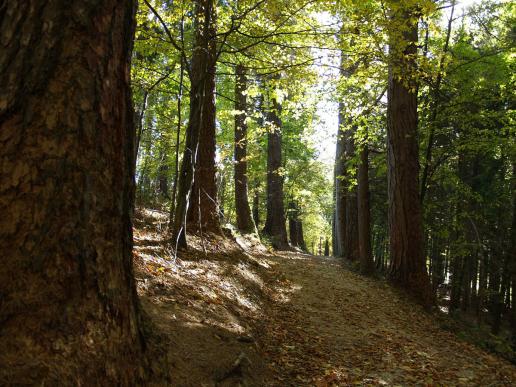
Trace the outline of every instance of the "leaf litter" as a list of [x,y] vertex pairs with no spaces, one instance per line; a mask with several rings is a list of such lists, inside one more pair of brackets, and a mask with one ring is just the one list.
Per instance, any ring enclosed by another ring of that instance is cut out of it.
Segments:
[[233,236],[225,239],[213,236],[204,240],[195,236],[188,238],[192,247],[188,252],[181,252],[175,263],[164,230],[168,214],[163,212],[140,209],[136,217],[134,262],[139,294],[150,332],[150,352],[156,361],[155,385],[190,386],[306,386],[326,387],[339,386],[516,386],[516,366],[460,340],[453,334],[439,327],[438,320],[382,281],[366,278],[347,269],[335,258],[315,257],[297,252],[269,253],[256,239]]

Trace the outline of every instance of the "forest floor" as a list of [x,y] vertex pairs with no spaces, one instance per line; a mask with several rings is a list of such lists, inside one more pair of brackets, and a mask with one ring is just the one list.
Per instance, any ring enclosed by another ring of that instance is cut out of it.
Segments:
[[139,210],[135,233],[135,265],[140,297],[153,332],[155,351],[169,366],[168,385],[177,386],[509,386],[516,385],[516,366],[460,340],[452,333],[441,328],[437,316],[425,312],[383,281],[363,277],[342,265],[336,258],[316,257],[296,252],[270,253],[257,240],[240,238],[190,238],[192,249],[182,254],[174,263],[162,226],[166,224],[166,214],[157,211]]

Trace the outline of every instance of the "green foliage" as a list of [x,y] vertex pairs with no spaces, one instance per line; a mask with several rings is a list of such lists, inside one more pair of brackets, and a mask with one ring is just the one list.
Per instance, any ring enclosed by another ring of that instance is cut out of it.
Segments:
[[[283,165],[279,172],[284,178],[285,209],[290,201],[298,202],[308,247],[330,237],[333,208],[332,166],[322,163],[315,139],[324,120],[319,103],[324,92],[341,108],[342,119],[341,131],[352,131],[357,152],[347,161],[346,182],[354,186],[359,151],[367,144],[369,151],[373,251],[379,268],[388,265],[387,217],[386,92],[389,63],[392,76],[411,86],[419,94],[419,151],[422,174],[427,172],[426,193],[423,203],[427,258],[430,269],[443,256],[448,274],[436,287],[447,285],[467,269],[463,262],[474,261],[477,287],[482,267],[492,289],[481,300],[490,313],[497,313],[490,303],[492,296],[502,292],[508,300],[507,284],[499,280],[508,277],[512,220],[513,167],[516,157],[516,73],[515,34],[516,6],[510,2],[486,1],[466,10],[455,9],[448,42],[448,18],[452,2],[377,0],[261,1],[237,0],[217,2],[217,159],[219,198],[226,222],[235,223],[233,168],[235,101],[235,64],[243,65],[247,73],[248,172],[250,203],[257,194],[262,228],[265,217],[267,131],[271,130],[265,115],[273,98],[281,103]],[[142,0],[138,12],[132,79],[136,115],[143,120],[137,167],[137,199],[142,203],[169,208],[176,167],[176,152],[183,153],[183,142],[189,107],[189,60],[194,49],[193,1],[148,0],[155,12]],[[417,53],[406,54],[408,32],[412,23],[419,23]],[[453,264],[457,262],[461,273],[451,274]],[[179,86],[182,64],[184,72],[182,91]],[[164,181],[168,186],[168,196],[161,192]],[[177,143],[178,127],[182,131]]]

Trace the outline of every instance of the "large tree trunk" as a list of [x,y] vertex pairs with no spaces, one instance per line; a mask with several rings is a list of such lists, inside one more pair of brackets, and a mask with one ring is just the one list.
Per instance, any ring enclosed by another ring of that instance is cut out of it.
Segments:
[[358,227],[360,262],[361,272],[366,275],[371,274],[374,270],[374,263],[371,250],[370,212],[369,172],[368,148],[367,144],[364,144],[360,152],[360,164],[358,170]]
[[199,7],[204,10],[205,23],[205,29],[200,32],[202,36],[202,47],[206,47],[207,53],[205,60],[209,61],[206,66],[206,72],[202,74],[204,86],[203,95],[201,99],[199,138],[197,164],[195,170],[191,202],[188,211],[188,224],[195,230],[221,234],[216,177],[216,116],[215,93],[216,85],[215,80],[217,48],[216,43],[216,17],[214,0],[198,0]]
[[[186,134],[185,147],[178,183],[177,201],[175,210],[174,225],[172,233],[174,242],[178,248],[187,248],[186,238],[187,218],[188,214],[188,226],[196,230],[201,224],[202,230],[220,232],[220,226],[216,202],[215,155],[215,73],[216,51],[214,9],[213,0],[197,0],[195,4],[195,48],[193,51],[190,68],[190,106],[189,121]],[[199,222],[199,212],[202,216]]]
[[268,113],[268,124],[269,126],[267,136],[268,140],[267,155],[267,211],[266,220],[263,233],[270,237],[273,247],[280,250],[289,248],[287,237],[285,213],[284,206],[283,177],[281,173],[282,165],[282,136],[281,138],[282,123],[279,116],[281,107],[275,98],[272,98],[270,109]]
[[135,2],[108,0],[102,2],[22,0],[10,0],[1,4],[0,51],[0,163],[3,167],[0,188],[0,322],[0,383],[6,385],[123,385],[142,384],[141,358],[144,345],[140,328],[140,316],[132,265],[132,214],[134,190],[134,120],[129,84]]
[[248,199],[247,153],[247,125],[246,121],[247,113],[247,101],[246,97],[247,81],[245,69],[242,65],[236,65],[235,100],[235,110],[238,112],[235,116],[234,151],[235,166],[234,171],[235,195],[235,201],[237,224],[238,229],[244,233],[256,233],[256,227],[253,220]]
[[[393,282],[405,288],[424,305],[429,306],[433,303],[433,299],[422,246],[422,214],[418,188],[418,167],[417,117],[417,85],[415,79],[415,65],[413,57],[417,52],[417,19],[408,12],[398,9],[393,14],[393,26],[399,25],[407,30],[400,41],[393,35],[390,40],[390,57],[387,122],[388,136],[388,178],[390,257],[390,277]],[[405,78],[400,80],[399,75]]]

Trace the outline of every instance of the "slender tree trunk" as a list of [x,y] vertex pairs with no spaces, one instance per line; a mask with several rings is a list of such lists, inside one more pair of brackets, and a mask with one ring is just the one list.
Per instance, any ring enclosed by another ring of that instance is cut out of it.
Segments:
[[462,289],[463,273],[463,267],[462,256],[454,254],[452,258],[451,269],[451,287],[449,311],[452,312],[459,309],[461,300]]
[[430,167],[432,160],[432,151],[434,143],[436,120],[440,105],[440,91],[444,70],[445,60],[448,50],[452,27],[455,4],[455,0],[452,0],[452,5],[450,15],[448,22],[446,37],[439,64],[439,67],[436,81],[432,88],[432,95],[431,110],[429,122],[430,126],[429,131],[429,135],[426,148],[425,157],[421,181],[421,186],[420,199],[423,204],[428,186],[428,180]]
[[462,300],[461,307],[463,311],[467,311],[469,309],[471,302],[471,289],[472,275],[471,270],[472,262],[472,258],[471,254],[465,254],[463,262],[464,262],[463,269],[463,279],[462,283],[463,285]]
[[510,259],[509,266],[511,274],[512,290],[511,320],[512,322],[511,326],[512,332],[512,340],[513,348],[516,348],[516,155],[513,155],[512,168],[512,177],[511,181],[512,195],[512,216],[511,239],[511,249],[509,259]]
[[259,189],[259,185],[258,181],[257,181],[254,188],[253,203],[252,213],[255,226],[258,227],[259,223],[260,223],[259,208],[259,200],[260,202],[258,187]]
[[329,256],[329,241],[326,237],[324,248],[324,256]]
[[[182,105],[185,64],[183,58],[181,58],[180,66],[179,84],[177,98],[177,124],[176,128],[175,151],[175,169],[171,202],[169,220],[169,229],[173,230],[174,224],[174,218],[176,207],[177,193],[178,189],[179,167],[180,140],[181,136],[182,118]],[[181,42],[184,38],[184,17],[182,17],[180,24],[180,28]]]
[[479,268],[479,279],[478,298],[476,306],[476,313],[477,319],[480,323],[483,319],[483,312],[485,305],[486,296],[487,290],[487,273],[488,261],[487,252],[482,252],[480,257]]
[[288,244],[285,220],[283,181],[283,177],[281,173],[282,163],[282,136],[281,138],[282,123],[279,117],[281,107],[275,98],[272,98],[270,111],[268,113],[269,128],[267,135],[268,140],[267,155],[267,215],[263,233],[270,237],[273,247],[280,250],[288,249]]
[[235,201],[237,226],[240,231],[246,233],[256,233],[256,227],[252,218],[248,198],[247,154],[247,125],[246,121],[247,103],[246,93],[247,85],[247,80],[244,66],[239,64],[235,68],[236,75],[235,90],[235,109],[238,113],[235,116],[234,151],[235,165],[234,169]]
[[132,217],[134,190],[134,116],[129,85],[130,63],[134,26],[135,1],[106,0],[100,3],[74,0],[62,2],[11,0],[1,5],[0,50],[0,162],[3,167],[0,189],[0,292],[1,296],[0,377],[4,385],[123,385],[142,384],[142,368],[140,364],[144,343],[140,328],[140,315],[132,265]]
[[[393,282],[405,288],[426,307],[434,304],[422,246],[422,214],[419,195],[418,172],[418,153],[417,130],[418,121],[417,110],[417,85],[415,79],[415,65],[413,56],[417,53],[417,18],[404,10],[396,10],[393,14],[393,25],[400,25],[407,29],[402,42],[391,36],[390,45],[390,59],[387,118],[388,140],[388,176],[390,263],[390,277]],[[400,74],[406,79],[400,80]]]
[[358,228],[359,242],[360,262],[361,272],[366,275],[371,274],[374,270],[374,263],[371,251],[370,211],[369,173],[368,147],[365,143],[360,152],[360,164],[358,170]]
[[501,318],[501,311],[503,300],[501,293],[501,284],[502,280],[501,276],[502,272],[502,253],[500,247],[496,241],[491,241],[490,251],[491,255],[489,265],[489,280],[488,285],[489,295],[489,311],[491,318],[491,329],[493,334],[497,334],[499,333]]
[[225,175],[220,173],[217,177],[217,187],[218,195],[219,211],[218,213],[220,222],[223,223],[225,218],[225,214],[224,210],[226,195],[227,179]]
[[296,227],[298,235],[297,234],[298,247],[302,250],[306,252],[307,251],[307,247],[305,242],[303,228],[303,224],[301,219],[299,219],[298,222],[297,227]]
[[336,154],[334,172],[335,209],[334,212],[334,243],[333,248],[334,256],[339,257],[343,257],[346,252],[344,246],[346,226],[346,199],[345,184],[343,180],[346,173],[345,152],[345,141],[346,139],[344,131],[345,124],[344,109],[344,105],[341,101],[339,104],[339,125],[337,133],[336,148]]
[[146,115],[145,118],[147,128],[146,129],[145,133],[148,140],[143,148],[143,153],[139,153],[140,159],[143,157],[143,164],[139,173],[137,185],[136,199],[137,203],[146,203],[149,196],[149,192],[151,191],[151,180],[149,171],[150,167],[150,163],[149,163],[151,155],[152,143],[151,139],[153,135],[154,131],[153,124],[153,119],[152,115]]
[[160,195],[162,199],[169,199],[168,172],[169,167],[167,163],[167,158],[164,150],[161,150],[160,163],[158,169],[158,188]]
[[146,89],[143,94],[143,99],[142,104],[138,111],[135,112],[135,127],[136,131],[135,142],[135,154],[134,159],[136,163],[138,156],[140,143],[143,132],[144,124],[145,113],[147,108],[148,97],[149,93]]
[[289,230],[290,240],[290,244],[295,247],[299,247],[299,242],[298,238],[299,234],[298,225],[299,225],[297,204],[290,200],[288,208]]
[[358,260],[360,256],[359,247],[358,222],[357,189],[358,188],[351,183],[353,173],[350,164],[355,155],[355,141],[354,137],[356,132],[356,126],[352,125],[350,130],[345,132],[345,153],[346,173],[344,181],[345,185],[345,192],[346,200],[345,226],[344,247],[344,256],[348,259],[352,261]]
[[[220,231],[220,225],[217,213],[216,199],[215,162],[214,156],[215,148],[215,107],[214,103],[216,50],[213,0],[197,0],[195,4],[195,15],[194,24],[196,49],[193,50],[190,68],[190,106],[189,121],[186,133],[185,146],[178,182],[178,189],[174,220],[173,234],[173,242],[180,248],[187,248],[186,234],[187,220],[188,213],[188,226],[194,229],[198,228],[199,224],[207,231]],[[199,205],[203,216],[202,223],[198,221]],[[198,183],[194,187],[194,176]],[[202,167],[202,171],[197,171],[197,167]],[[203,139],[201,145],[200,141],[201,134]],[[201,190],[201,201],[198,197]]]
[[431,255],[433,264],[432,277],[432,285],[433,293],[436,294],[439,287],[444,283],[445,277],[445,268],[444,261],[442,253],[442,246],[441,239],[433,237],[432,240]]
[[162,76],[158,79],[148,88],[143,92],[142,104],[138,110],[139,111],[135,111],[135,127],[136,131],[135,142],[135,148],[134,146],[135,154],[134,159],[136,163],[136,161],[138,156],[140,143],[144,128],[145,115],[147,108],[149,95],[152,91],[155,88],[164,80],[171,74],[167,73]]

